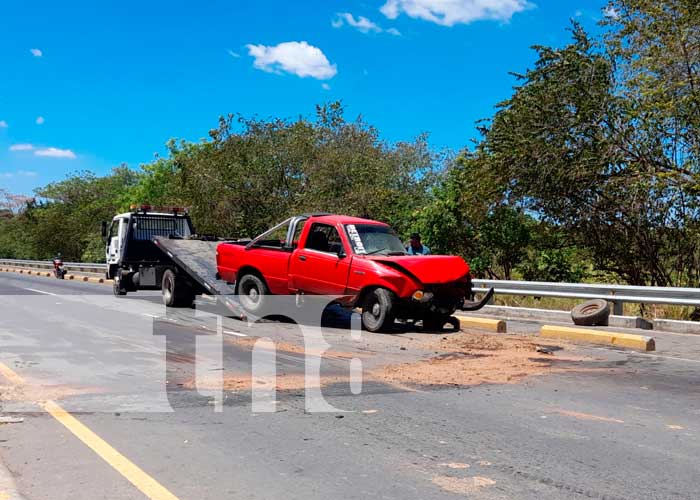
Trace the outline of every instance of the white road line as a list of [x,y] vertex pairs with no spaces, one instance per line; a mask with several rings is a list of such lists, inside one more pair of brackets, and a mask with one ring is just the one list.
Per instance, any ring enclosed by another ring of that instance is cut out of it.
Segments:
[[26,290],[32,291],[37,293],[55,296],[58,296],[58,294],[53,293],[40,290],[31,288],[23,288]]
[[668,356],[659,355],[646,353],[635,353],[637,354],[650,357],[666,359],[673,360],[689,362],[700,363],[700,360],[696,359],[691,359],[678,357]]
[[[669,356],[640,352],[634,352],[618,350],[613,349],[612,351],[622,354],[628,354],[641,356],[645,356],[655,358],[666,359],[678,361],[691,362],[696,363],[700,363],[700,359],[691,359],[679,357]],[[610,349],[600,348],[595,348],[602,351],[610,351]]]
[[248,335],[241,333],[228,330],[223,330],[223,333],[240,337],[247,337]]

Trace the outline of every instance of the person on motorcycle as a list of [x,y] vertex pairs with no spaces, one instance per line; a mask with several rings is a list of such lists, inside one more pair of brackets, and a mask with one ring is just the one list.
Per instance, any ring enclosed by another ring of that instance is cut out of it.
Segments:
[[53,260],[54,270],[54,275],[59,279],[64,279],[65,273],[66,275],[66,270],[63,266],[63,262],[62,253],[58,252]]

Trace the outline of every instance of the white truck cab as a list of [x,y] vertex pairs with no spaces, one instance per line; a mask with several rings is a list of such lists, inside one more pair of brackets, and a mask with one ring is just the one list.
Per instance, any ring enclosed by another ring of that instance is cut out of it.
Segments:
[[105,256],[107,264],[107,279],[114,279],[115,295],[125,295],[129,290],[144,289],[159,289],[162,275],[169,265],[168,259],[153,242],[153,237],[158,236],[173,238],[189,238],[194,232],[191,221],[186,211],[178,208],[165,209],[161,208],[155,209],[147,205],[131,206],[132,211],[116,215],[108,226],[107,222],[102,222],[102,234],[105,241]]

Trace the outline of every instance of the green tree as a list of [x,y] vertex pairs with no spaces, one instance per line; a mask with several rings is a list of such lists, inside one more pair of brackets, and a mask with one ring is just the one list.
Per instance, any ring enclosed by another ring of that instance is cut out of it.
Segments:
[[424,135],[409,143],[390,144],[380,138],[378,131],[361,120],[346,121],[342,105],[337,102],[318,107],[315,120],[252,119],[231,115],[220,119],[218,127],[210,132],[211,140],[201,143],[171,142],[169,156],[142,167],[144,175],[134,192],[134,197],[189,205],[200,232],[251,237],[292,214],[313,211],[325,211],[376,218],[394,224],[401,232],[409,230],[413,211],[423,206],[428,198],[436,159],[429,150]]
[[536,47],[539,57],[533,69],[518,77],[521,83],[511,98],[501,103],[494,118],[482,128],[484,137],[475,154],[481,157],[479,175],[491,178],[490,184],[502,186],[504,199],[510,204],[520,205],[535,213],[538,219],[559,227],[569,235],[570,243],[588,251],[599,270],[615,273],[629,283],[667,285],[690,276],[688,269],[680,269],[674,256],[697,252],[686,240],[692,221],[697,219],[689,186],[678,183],[668,169],[647,158],[659,156],[654,141],[634,140],[635,150],[630,150],[630,134],[636,129],[637,115],[630,112],[630,106],[616,71],[615,61],[593,43],[580,26],[573,24],[573,42],[560,49]]
[[87,261],[104,261],[104,247],[101,240],[100,226],[101,220],[111,220],[115,214],[127,208],[130,192],[136,184],[139,175],[124,166],[113,169],[110,175],[99,177],[90,172],[78,173],[62,181],[52,183],[36,191],[38,199],[36,204],[27,208],[24,214],[35,258],[46,259],[50,258],[60,251],[66,260]]

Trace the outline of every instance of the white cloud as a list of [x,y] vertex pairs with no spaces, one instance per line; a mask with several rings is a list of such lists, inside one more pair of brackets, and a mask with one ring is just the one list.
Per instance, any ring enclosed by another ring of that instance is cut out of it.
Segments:
[[337,13],[335,18],[331,21],[331,25],[335,28],[340,28],[347,24],[347,25],[356,29],[361,32],[366,34],[371,32],[378,33],[386,32],[387,33],[395,36],[399,36],[402,34],[395,28],[383,29],[380,25],[363,16],[358,16],[356,19],[351,13],[345,12]]
[[387,0],[380,10],[388,19],[395,19],[403,13],[411,17],[425,20],[445,26],[452,26],[456,24],[466,24],[479,20],[490,20],[509,21],[514,14],[525,10],[533,5],[526,0]]
[[36,156],[45,157],[60,158],[75,159],[77,155],[72,151],[68,149],[61,149],[53,147],[44,148],[35,150],[34,155]]
[[327,83],[322,83],[321,86],[323,90],[329,91],[331,88],[329,84]]
[[241,57],[240,54],[234,51],[229,49],[227,52],[230,56],[235,58],[239,58]]
[[611,6],[608,6],[603,9],[603,13],[604,17],[614,19],[618,19],[619,17],[619,12],[615,7]]
[[351,13],[344,12],[342,13],[337,13],[336,18],[332,22],[333,27],[339,28],[346,24],[354,28],[363,33],[375,32],[378,33],[383,31],[381,27],[364,16],[360,16],[356,19]]
[[43,52],[40,49],[36,48],[32,48],[31,50],[30,48],[30,53],[35,57],[41,57],[43,56]]
[[30,151],[34,149],[34,147],[32,144],[28,144],[24,143],[25,144],[14,144],[9,147],[10,152],[11,151]]
[[45,118],[42,116],[38,116],[35,121],[35,122],[37,125],[41,125],[45,123]]
[[8,123],[4,120],[0,120],[0,128],[8,128]]
[[337,66],[330,63],[324,53],[318,48],[309,44],[305,41],[292,41],[281,43],[275,46],[256,45],[250,44],[246,45],[250,56],[254,57],[254,67],[268,72],[286,72],[302,77],[310,77],[323,80],[331,78],[337,74]]
[[0,173],[0,177],[5,178],[12,178],[16,176],[25,177],[35,177],[38,175],[37,172],[31,171],[21,170],[17,170],[19,171],[11,172],[6,172]]

